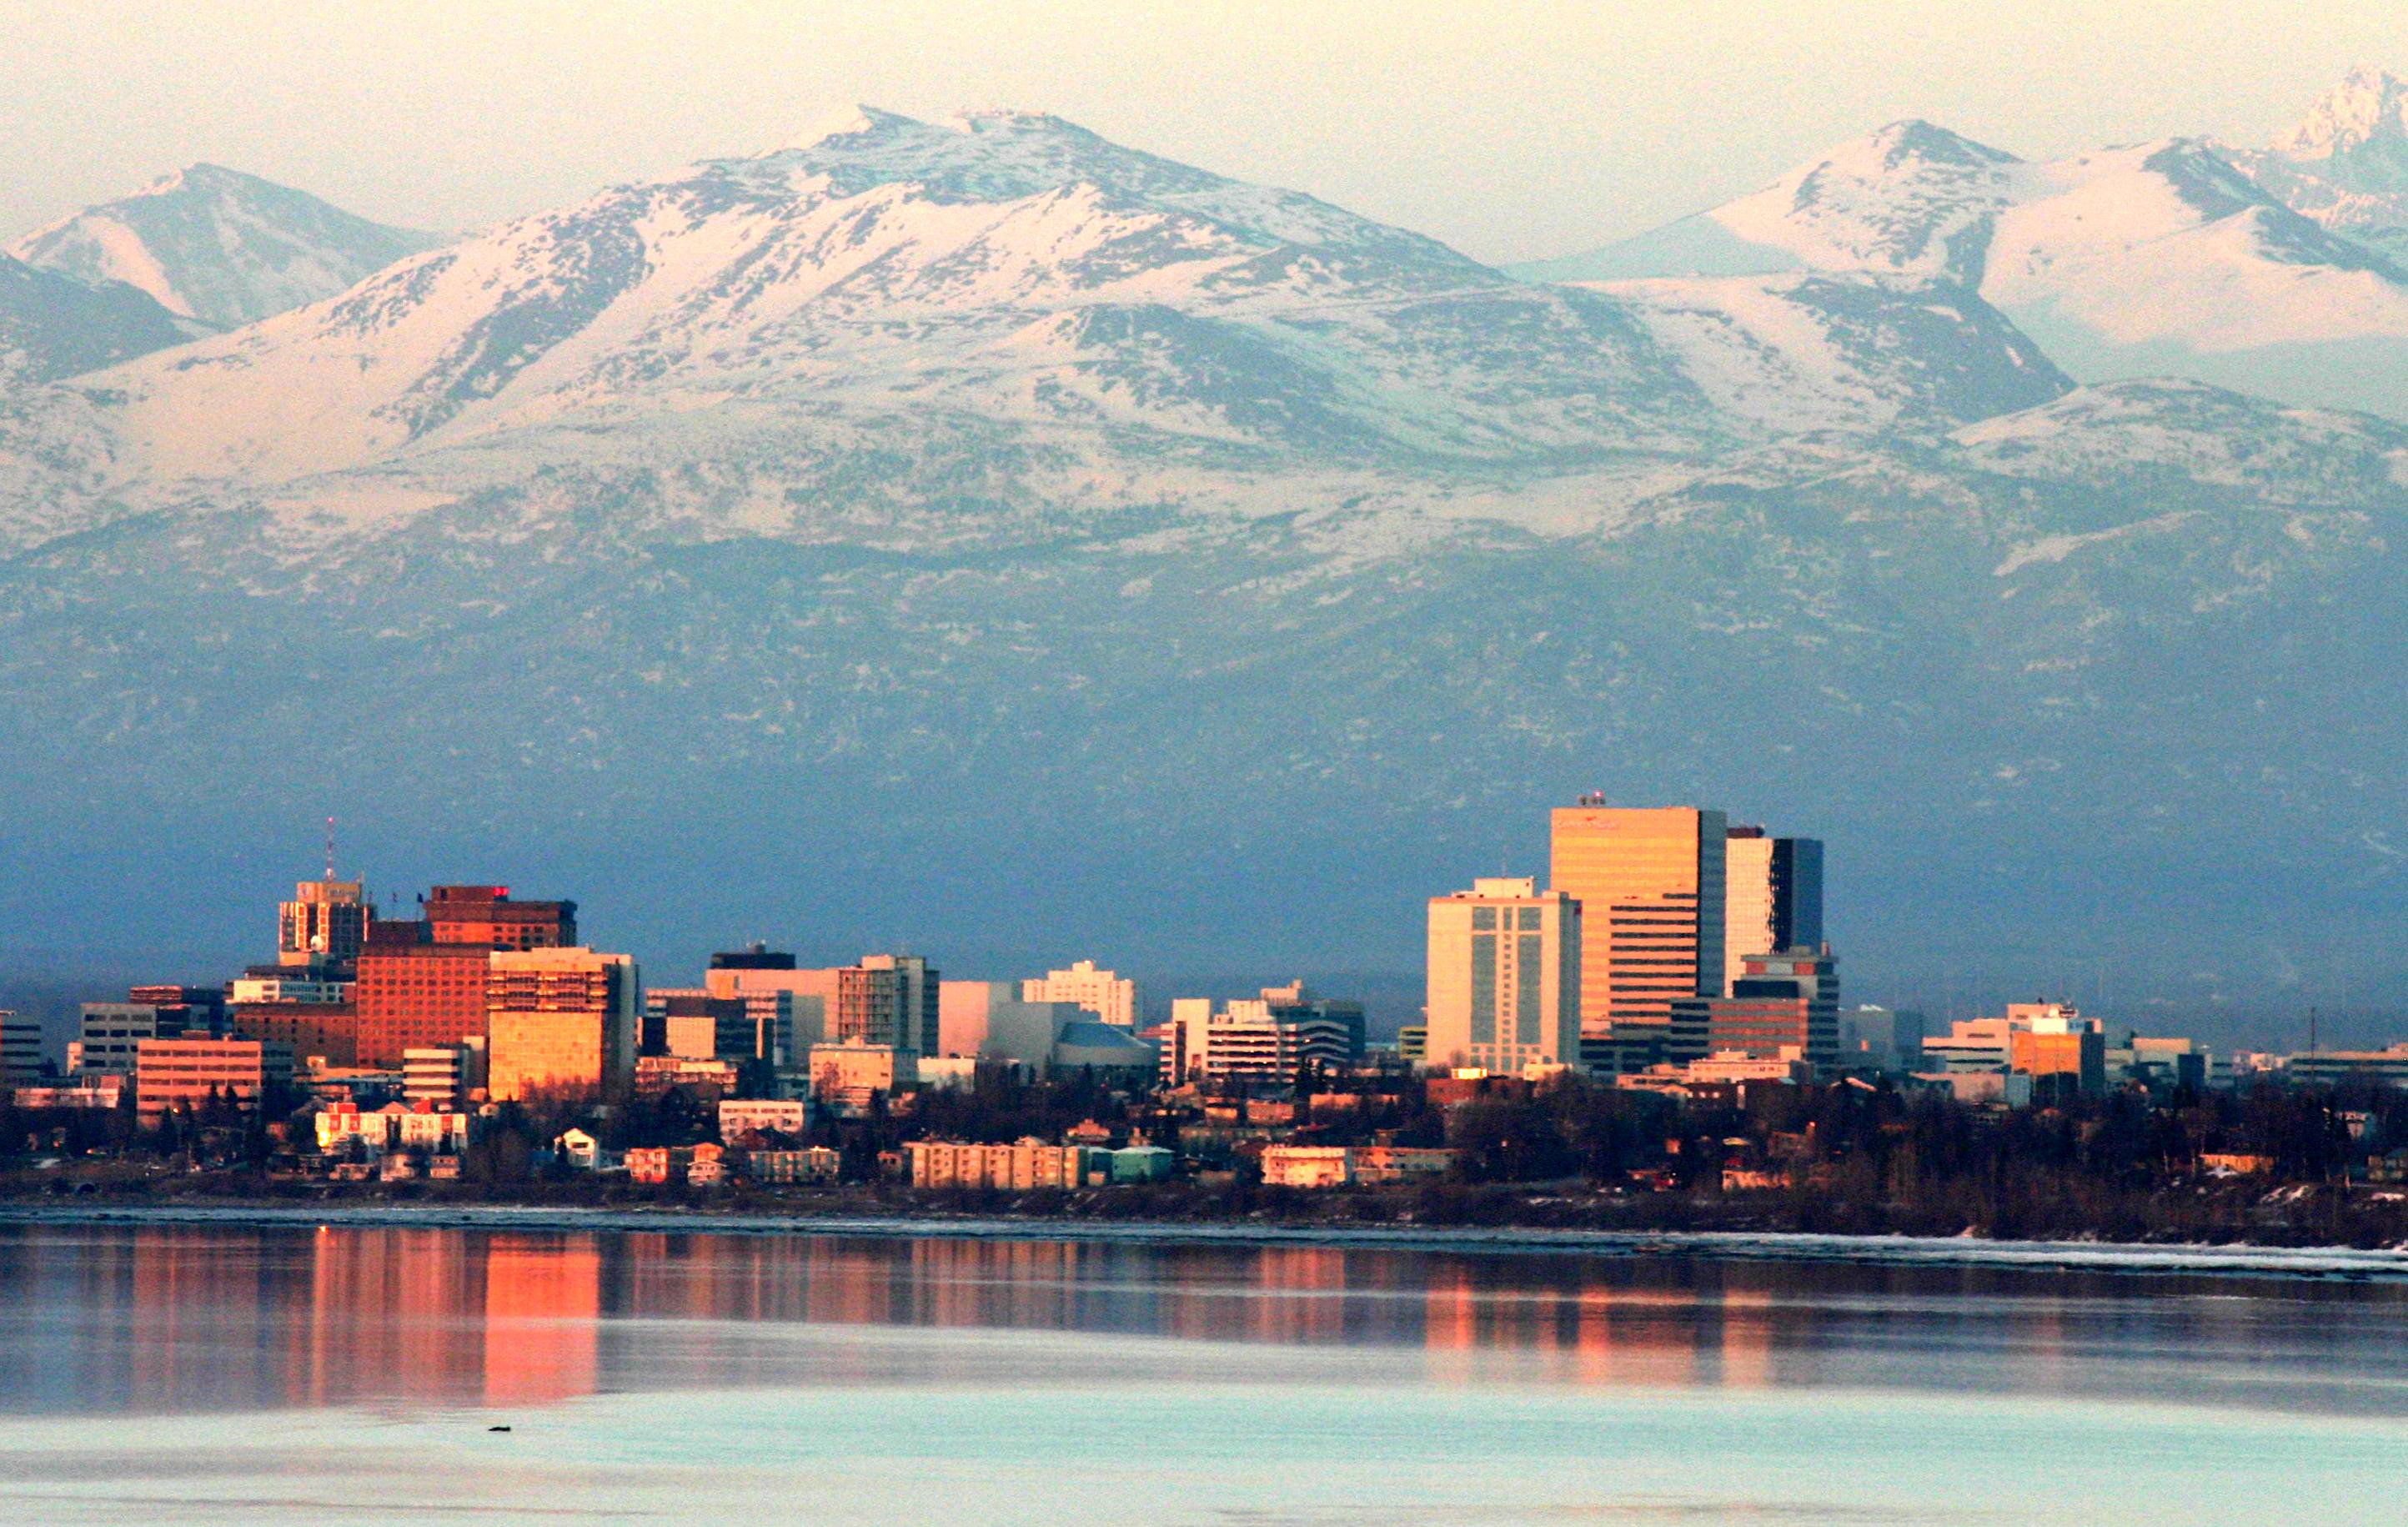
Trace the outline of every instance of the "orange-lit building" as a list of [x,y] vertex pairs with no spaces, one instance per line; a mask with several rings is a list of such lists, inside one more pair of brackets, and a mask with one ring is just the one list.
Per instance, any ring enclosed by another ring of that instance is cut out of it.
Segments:
[[280,1044],[197,1033],[179,1037],[145,1039],[138,1043],[135,1071],[137,1112],[149,1119],[179,1107],[197,1109],[217,1096],[246,1109],[256,1108],[266,1088],[288,1083],[292,1075],[292,1053]]
[[1614,808],[1591,796],[1579,805],[1553,812],[1551,885],[1582,903],[1580,1022],[1584,1036],[1603,1037],[1618,1030],[1662,1033],[1669,1030],[1676,1000],[1723,994],[1727,822],[1723,812],[1687,808]]
[[[352,1001],[357,1013],[355,1064],[394,1067],[403,1064],[408,1050],[454,1045],[486,1032],[488,949],[479,946],[388,940],[381,931],[397,925],[381,924],[359,958]],[[417,929],[421,925],[400,924],[401,929]]]
[[284,1044],[296,1062],[321,1058],[328,1066],[349,1068],[358,1064],[358,1015],[354,1004],[291,1001],[236,1002],[231,1009],[231,1028],[242,1037]]
[[2085,1017],[2069,1005],[2051,1003],[2010,1003],[2007,1010],[2010,1073],[2029,1074],[2037,1084],[2044,1078],[2065,1078],[2084,1092],[2098,1092],[2105,1089],[2105,1036],[2101,1020]]
[[1578,901],[1559,891],[1541,892],[1528,878],[1476,878],[1472,889],[1428,901],[1425,1056],[1439,1067],[1518,1072],[1527,1065],[1579,1064],[1582,908]]
[[485,1018],[489,1095],[495,1102],[536,1096],[609,1096],[633,1079],[639,999],[638,972],[632,957],[577,947],[495,950],[488,958]]
[[572,901],[513,901],[506,886],[437,886],[422,900],[423,916],[432,944],[475,945],[486,948],[518,950],[574,946],[577,942],[576,903]]
[[1800,947],[1814,948],[1823,944],[1823,843],[1816,839],[1770,837],[1761,827],[1730,827],[1727,836],[1724,944],[1725,991],[1745,975],[1743,961],[1751,956]]
[[322,880],[296,884],[294,899],[279,904],[279,964],[283,967],[346,970],[364,945],[366,926],[375,910],[364,899],[362,882],[335,880],[331,875]]

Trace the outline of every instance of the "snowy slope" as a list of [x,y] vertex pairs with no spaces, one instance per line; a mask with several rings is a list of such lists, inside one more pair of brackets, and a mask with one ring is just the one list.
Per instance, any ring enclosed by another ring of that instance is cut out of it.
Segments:
[[[2202,139],[2172,138],[2030,165],[1920,122],[1895,124],[1802,165],[1767,189],[1606,250],[1516,269],[1525,279],[1716,275],[1746,270],[1813,270],[1837,275],[1926,275],[1972,285],[2070,372],[2089,381],[2172,372],[2304,403],[2372,409],[2408,417],[2408,265],[2288,207]],[[2399,110],[2396,89],[2344,89],[2288,142],[2288,151],[2347,164],[2359,185],[2385,184]]]
[[341,292],[373,271],[440,241],[434,236],[368,222],[300,191],[220,166],[199,163],[165,177],[133,195],[86,209],[18,239],[8,250],[18,259],[92,281],[115,281],[136,286],[177,315],[217,329],[232,328]]
[[[806,141],[628,186],[395,264],[340,295],[111,375],[130,454],[154,476],[284,480],[547,431],[696,415],[740,402],[771,431],[841,433],[904,414],[978,420],[1043,448],[1107,454],[1265,450],[1359,461],[1440,459],[1479,463],[1618,452],[1687,452],[1797,428],[1876,428],[1926,420],[1950,425],[2052,396],[2065,384],[2011,328],[1964,295],[1774,282],[1728,298],[1530,287],[1433,243],[1297,194],[1244,184],[1119,147],[1054,117],[988,113],[937,125],[866,109]],[[1742,350],[1774,358],[1735,386],[1725,376]],[[1698,305],[1719,308],[1712,343],[1699,336]]]
[[1989,221],[2012,200],[2014,156],[1922,121],[1898,122],[1799,166],[1759,192],[1602,250],[1513,267],[1515,276],[1537,281],[1599,281],[1651,277],[1751,275],[1801,269],[1942,277],[1978,285]]

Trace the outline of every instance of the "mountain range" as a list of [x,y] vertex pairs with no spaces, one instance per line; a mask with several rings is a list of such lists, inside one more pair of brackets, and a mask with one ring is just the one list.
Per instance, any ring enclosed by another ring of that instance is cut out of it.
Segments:
[[1544,807],[1596,786],[1621,800],[1702,800],[1831,842],[1834,933],[1856,994],[1953,1004],[2045,988],[2202,1030],[2306,1001],[2378,1010],[2400,969],[2401,521],[2408,507],[2407,127],[2398,81],[2360,70],[2264,151],[2181,137],[2034,165],[1922,122],[1886,126],[1726,206],[1594,252],[1509,272],[1320,201],[1158,159],[1047,115],[992,112],[933,124],[863,108],[766,152],[711,161],[445,241],[354,219],[300,193],[202,166],[17,241],[0,289],[0,752],[9,793],[0,963],[154,922],[152,961],[242,957],[265,900],[328,813],[381,876],[510,878],[579,895],[595,924],[680,967],[713,941],[768,935],[836,957],[903,943],[971,963],[1097,953],[1159,973],[1412,969],[1422,900],[1504,861],[1541,870]]

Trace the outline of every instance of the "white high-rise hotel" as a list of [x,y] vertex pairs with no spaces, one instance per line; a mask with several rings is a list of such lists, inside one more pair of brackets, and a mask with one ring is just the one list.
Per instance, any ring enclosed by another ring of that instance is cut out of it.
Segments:
[[1477,878],[1471,890],[1432,900],[1428,905],[1427,1001],[1427,1063],[1434,1067],[1473,1067],[1511,1073],[1531,1064],[1579,1064],[1581,1033],[1582,908],[1564,891],[1539,891],[1531,878]]
[[1067,1002],[1095,1014],[1102,1022],[1129,1030],[1136,1026],[1137,1005],[1134,980],[1120,978],[1111,970],[1098,970],[1094,960],[1078,960],[1064,970],[1052,971],[1044,977],[1023,980],[1020,999],[1025,1002]]

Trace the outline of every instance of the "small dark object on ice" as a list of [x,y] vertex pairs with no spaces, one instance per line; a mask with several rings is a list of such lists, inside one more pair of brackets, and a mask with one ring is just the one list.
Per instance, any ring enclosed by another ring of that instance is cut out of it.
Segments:
[[509,1433],[513,1429],[509,1425],[494,1425],[487,1428],[489,1433]]

